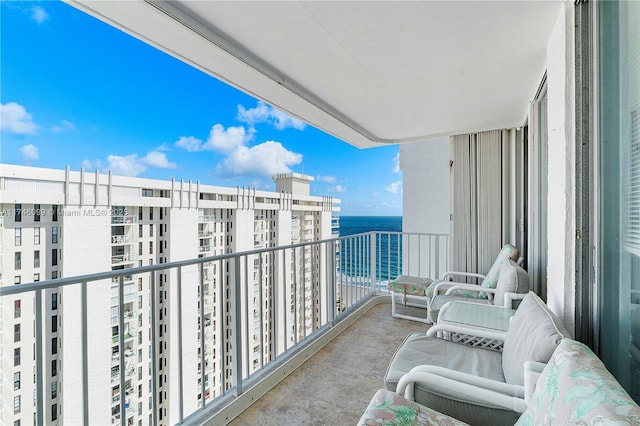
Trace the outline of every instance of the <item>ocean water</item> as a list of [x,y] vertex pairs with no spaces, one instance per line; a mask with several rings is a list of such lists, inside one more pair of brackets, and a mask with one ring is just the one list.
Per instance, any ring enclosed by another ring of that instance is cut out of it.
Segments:
[[379,231],[402,232],[402,216],[340,216],[340,229],[339,227],[340,236],[345,236],[372,231]]
[[[402,232],[402,216],[340,216],[340,224],[339,231],[341,237],[375,231],[383,233],[377,236],[376,248],[376,273],[377,281],[384,281],[395,278],[401,268],[399,262],[402,258],[402,239],[396,234],[385,234],[385,232]],[[369,262],[351,254],[358,251],[360,247],[357,242],[343,241],[341,248],[341,266],[344,273],[350,276],[369,276]],[[368,250],[363,250],[368,256]]]

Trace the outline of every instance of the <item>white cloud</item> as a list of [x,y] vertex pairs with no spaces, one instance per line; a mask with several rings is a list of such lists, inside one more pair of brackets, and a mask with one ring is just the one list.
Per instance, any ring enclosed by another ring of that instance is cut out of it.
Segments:
[[59,125],[53,126],[51,129],[52,132],[57,133],[67,130],[75,130],[75,126],[72,122],[65,120],[61,120]]
[[141,162],[148,165],[154,167],[161,168],[176,169],[176,163],[169,162],[165,153],[158,151],[150,151],[145,157],[141,159]]
[[393,161],[394,165],[393,168],[393,172],[398,173],[402,172],[401,171],[400,164],[400,152],[398,152],[394,157]]
[[318,175],[316,178],[317,181],[325,182],[329,183],[333,183],[337,180],[335,176],[327,175]]
[[217,166],[217,173],[222,176],[229,177],[243,175],[255,175],[269,178],[274,175],[280,173],[287,173],[291,172],[290,166],[298,164],[302,161],[302,155],[288,150],[283,147],[281,143],[274,141],[269,141],[250,147],[243,145],[239,146],[224,160]]
[[134,176],[138,176],[146,171],[150,167],[173,169],[177,168],[176,163],[171,162],[167,159],[166,154],[157,150],[148,152],[144,157],[140,158],[137,154],[133,154],[122,156],[112,154],[107,157],[106,161],[106,165],[99,159],[92,161],[86,159],[82,161],[82,167],[89,170],[96,169],[104,173],[111,171],[114,175]]
[[194,152],[201,151],[203,148],[204,142],[197,138],[190,136],[182,136],[175,142],[175,146],[184,149],[189,152]]
[[87,159],[84,159],[81,164],[83,168],[87,170],[96,169],[101,171],[106,170],[107,170],[104,166],[101,160],[98,159],[94,161],[91,161]]
[[21,146],[20,151],[21,153],[25,164],[29,164],[33,161],[39,159],[39,151],[37,147],[31,144]]
[[402,193],[402,181],[397,181],[385,186],[385,190],[391,193],[396,194]]
[[340,193],[346,192],[347,188],[341,185],[335,185],[337,186],[330,187],[328,190],[329,192],[333,192]]
[[125,156],[109,155],[107,158],[107,168],[117,175],[131,176],[135,177],[143,173],[147,168],[140,160],[136,154],[132,154]]
[[215,124],[210,131],[209,137],[206,143],[203,147],[203,149],[210,149],[225,154],[230,154],[237,148],[243,145],[248,140],[246,133],[245,128],[241,126],[237,127],[229,127],[225,130],[224,126],[220,124]]
[[281,111],[271,107],[260,101],[258,101],[255,108],[246,109],[242,104],[237,106],[238,111],[237,118],[239,121],[244,122],[252,126],[256,124],[265,122],[269,123],[279,130],[282,130],[291,127],[302,131],[305,127],[305,123],[300,120],[289,115]]
[[198,138],[191,136],[181,136],[175,143],[176,146],[190,152],[195,152],[208,150],[215,151],[225,154],[229,154],[234,151],[237,147],[241,146],[246,142],[251,139],[252,135],[247,133],[244,127],[240,126],[236,127],[228,127],[226,130],[222,124],[215,124],[211,129],[208,138],[206,142]]
[[9,102],[6,104],[0,104],[0,128],[1,130],[16,134],[35,134],[38,128],[38,127],[33,121],[32,115],[27,112],[24,106],[14,102]]
[[31,9],[31,19],[40,25],[44,23],[44,22],[48,20],[48,14],[44,8],[39,6],[36,6]]

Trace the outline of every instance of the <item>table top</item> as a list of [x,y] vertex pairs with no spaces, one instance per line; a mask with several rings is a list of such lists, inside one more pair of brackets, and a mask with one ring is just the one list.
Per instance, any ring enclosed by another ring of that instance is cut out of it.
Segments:
[[468,327],[489,329],[499,331],[507,331],[509,326],[510,318],[515,314],[516,310],[498,306],[459,301],[453,301],[444,311],[439,314],[438,323],[457,325]]

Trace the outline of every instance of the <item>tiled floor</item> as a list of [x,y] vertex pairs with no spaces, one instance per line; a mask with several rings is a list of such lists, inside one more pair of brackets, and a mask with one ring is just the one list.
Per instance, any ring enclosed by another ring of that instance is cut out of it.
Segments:
[[426,332],[428,324],[392,318],[390,304],[381,304],[373,307],[361,318],[268,393],[260,399],[231,423],[232,426],[258,425],[355,425],[376,390],[383,387],[383,377],[391,357],[406,335],[413,331]]

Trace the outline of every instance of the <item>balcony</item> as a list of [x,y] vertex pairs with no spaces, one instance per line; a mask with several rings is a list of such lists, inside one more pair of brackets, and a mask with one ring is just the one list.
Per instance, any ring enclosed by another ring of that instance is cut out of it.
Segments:
[[[123,333],[103,339],[103,344],[125,354],[124,359],[108,356],[104,380],[96,380],[86,367],[80,366],[69,373],[84,387],[77,400],[66,401],[79,409],[86,425],[98,420],[105,405],[89,397],[102,386],[126,389],[128,378],[134,374],[130,346],[137,332],[135,327],[125,329],[131,312],[124,297],[110,302],[90,296],[94,290],[112,291],[115,286],[123,296],[126,282],[119,277],[147,278],[149,282],[149,309],[135,311],[149,327],[139,329],[150,338],[149,353],[145,350],[144,368],[150,368],[152,378],[162,376],[167,369],[181,378],[181,388],[168,396],[183,408],[172,416],[170,423],[228,423],[276,385],[274,390],[236,421],[250,423],[266,399],[298,422],[313,418],[327,420],[334,407],[347,418],[355,419],[375,390],[381,386],[382,373],[395,347],[415,325],[391,319],[387,291],[389,277],[401,271],[437,276],[448,268],[448,236],[372,232],[353,236],[147,266],[0,288],[2,298],[17,295],[24,299],[32,297],[36,306],[43,306],[44,289],[58,288],[67,302],[77,304],[78,316],[65,312],[64,327],[85,337],[78,342],[88,366],[98,362],[100,350],[94,352],[89,342],[95,343],[92,327],[101,328],[100,317],[111,323],[111,313],[115,312]],[[174,299],[159,298],[157,276],[161,273],[176,277],[182,285],[175,288],[183,302],[171,304],[171,322],[165,330],[176,330],[175,335],[159,332],[158,317],[150,314]],[[225,263],[228,278],[206,288],[199,282],[201,269],[213,262]],[[46,351],[46,309],[35,309],[35,353]],[[152,379],[149,387],[145,386],[143,400],[150,400],[150,413],[157,413],[159,401],[152,396],[158,394],[161,384]],[[331,392],[340,377],[353,377],[352,399]],[[273,273],[257,281],[250,273],[257,257],[268,263]],[[411,250],[423,238],[428,238],[439,253]],[[183,343],[171,359],[160,350],[161,342],[173,345],[175,341]],[[198,287],[225,297],[204,298],[204,309],[198,309]],[[305,377],[314,377],[314,391],[296,392]],[[43,377],[47,359],[44,355],[36,364],[36,377]],[[112,417],[126,422],[129,416],[125,404]],[[295,402],[280,398],[289,393],[296,393],[307,402]],[[327,411],[324,415],[301,408],[306,405]],[[215,319],[205,315],[210,309],[216,313]],[[210,387],[205,388],[206,374],[210,376]],[[198,324],[211,324],[206,330],[198,328]],[[290,379],[278,385],[279,380],[289,375]],[[196,395],[205,395],[204,405]],[[194,364],[208,367],[194,370]],[[36,386],[45,387],[41,380]]]
[[[286,378],[231,422],[231,426],[238,426],[259,424],[268,418],[271,424],[290,424],[294,417],[296,424],[348,424],[355,425],[375,392],[383,386],[382,379],[393,353],[410,332],[425,332],[425,325],[417,322],[392,318],[390,314],[390,305],[386,303],[373,303],[361,309],[362,316],[293,372]],[[375,302],[381,302],[385,300],[380,298]]]

